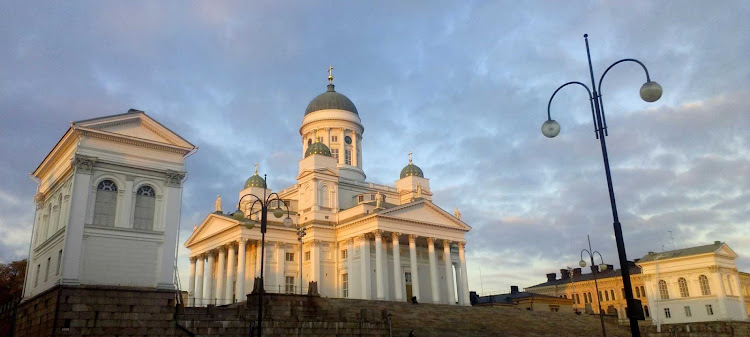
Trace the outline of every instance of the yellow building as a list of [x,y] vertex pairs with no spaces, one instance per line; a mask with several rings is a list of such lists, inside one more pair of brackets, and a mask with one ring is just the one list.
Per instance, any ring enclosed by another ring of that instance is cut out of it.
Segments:
[[[622,322],[627,321],[626,312],[626,303],[620,269],[614,270],[612,265],[607,265],[606,269],[600,272],[597,265],[592,268],[596,276],[596,282],[592,273],[583,274],[581,268],[567,269],[560,269],[560,279],[555,272],[547,274],[547,281],[524,289],[524,291],[569,299],[573,299],[573,308],[582,312],[599,314],[599,303],[597,299],[597,293],[601,303],[601,308],[606,315],[616,316]],[[642,301],[643,308],[646,319],[650,320],[650,311],[645,287],[640,268],[631,263],[629,267],[633,289],[633,294],[635,298]]]

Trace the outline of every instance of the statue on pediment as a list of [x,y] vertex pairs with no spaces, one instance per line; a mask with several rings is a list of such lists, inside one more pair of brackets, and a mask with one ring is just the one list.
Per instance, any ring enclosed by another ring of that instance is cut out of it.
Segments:
[[219,195],[217,195],[217,199],[216,199],[214,204],[215,212],[218,213],[222,213],[222,205],[221,196]]

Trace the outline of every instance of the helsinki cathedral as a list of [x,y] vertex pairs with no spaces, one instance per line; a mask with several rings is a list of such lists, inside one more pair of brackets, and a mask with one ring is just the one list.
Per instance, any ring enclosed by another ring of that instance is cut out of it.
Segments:
[[[189,305],[226,304],[243,301],[251,293],[263,268],[263,287],[266,292],[306,294],[312,292],[327,297],[398,301],[416,300],[423,303],[470,305],[465,254],[465,235],[472,228],[464,223],[457,208],[452,215],[433,203],[429,180],[411,158],[392,186],[367,182],[363,166],[362,137],[364,130],[357,108],[349,98],[335,90],[330,66],[327,90],[313,99],[306,108],[299,128],[302,146],[296,183],[278,191],[269,190],[256,164],[255,172],[238,192],[241,212],[233,213],[235,205],[223,212],[219,196],[213,211],[195,228],[184,245],[190,250]],[[252,195],[262,198],[273,193],[283,202],[269,204],[264,249],[261,255],[261,208]],[[248,218],[237,217],[238,213]]]

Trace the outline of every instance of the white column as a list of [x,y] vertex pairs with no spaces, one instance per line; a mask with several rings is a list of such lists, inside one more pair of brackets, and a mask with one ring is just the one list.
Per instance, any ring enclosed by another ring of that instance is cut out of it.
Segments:
[[343,164],[346,162],[344,161],[345,155],[345,141],[344,141],[346,134],[346,129],[342,128],[341,131],[341,135],[339,145],[340,143],[339,163],[339,164]]
[[190,306],[194,305],[195,301],[195,295],[196,267],[196,263],[197,257],[190,257],[190,266],[189,273],[188,288],[189,286],[188,295],[188,303],[184,306]]
[[216,277],[217,281],[215,297],[217,298],[216,305],[222,305],[226,303],[225,293],[226,275],[226,247],[223,246],[219,248],[218,265],[216,269]]
[[376,265],[376,299],[381,300],[385,299],[384,295],[383,274],[383,262],[382,239],[382,232],[383,231],[379,230],[374,231],[375,241],[375,251],[376,255],[375,259]]
[[204,304],[215,304],[214,295],[214,284],[213,280],[214,276],[214,260],[215,252],[210,250],[207,254],[207,264],[205,273],[204,288],[204,295],[203,295],[205,299]]
[[[245,275],[245,294],[250,293],[254,287],[255,269],[254,264],[256,260],[254,258],[254,245],[253,245],[246,241],[246,255],[245,262],[246,266]],[[244,296],[243,299],[247,299]]]
[[311,259],[312,271],[311,275],[312,281],[317,281],[319,293],[322,288],[320,273],[321,272],[320,259],[320,240],[310,240],[311,250]]
[[458,304],[460,305],[464,305],[465,299],[464,300],[463,289],[462,276],[460,263],[455,266],[456,272],[455,278],[453,279],[455,282],[457,290],[458,300]]
[[60,283],[64,285],[76,285],[80,284],[80,274],[82,257],[83,241],[83,229],[85,221],[90,190],[91,190],[91,172],[96,158],[78,155],[76,155],[74,160],[75,170],[70,195],[70,209],[64,241],[61,272],[62,276]]
[[115,227],[124,228],[133,228],[134,213],[132,212],[133,208],[133,200],[136,195],[136,191],[133,190],[134,187],[133,176],[126,176],[125,186],[118,190],[118,195],[121,199],[121,208],[117,210],[120,211],[116,216]]
[[330,144],[331,132],[331,128],[329,127],[327,128],[326,129],[326,136],[325,145],[329,147],[330,150]]
[[349,298],[361,298],[360,292],[360,288],[359,283],[361,282],[361,278],[355,281],[354,266],[354,257],[353,238],[346,239],[347,247],[347,270],[349,281]]
[[161,209],[156,213],[162,212],[164,221],[164,239],[162,243],[162,247],[163,253],[159,261],[160,273],[157,285],[157,289],[163,289],[172,290],[176,289],[175,282],[175,267],[176,257],[173,251],[177,245],[177,234],[179,230],[179,217],[181,213],[182,190],[181,185],[184,174],[175,172],[169,172],[166,174],[168,183],[163,196],[164,204]]
[[370,275],[369,270],[369,237],[365,234],[359,235],[360,247],[361,276],[361,299],[371,299],[371,294],[369,286]]
[[276,246],[277,256],[276,254],[277,262],[277,282],[278,288],[279,293],[284,293],[285,291],[285,244],[278,242],[277,241]]
[[461,266],[461,281],[462,285],[463,301],[462,305],[470,306],[468,283],[467,270],[466,266],[465,251],[465,242],[458,242],[459,255],[459,259]]
[[427,238],[428,249],[430,268],[430,275],[432,298],[432,303],[440,303],[440,296],[438,278],[437,263],[434,244],[435,239],[431,237]]
[[382,241],[383,263],[382,261],[383,267],[383,273],[382,273],[384,292],[384,298],[387,300],[391,300],[390,291],[390,284],[389,280],[390,278],[388,264],[388,253],[387,255],[388,250],[387,237],[383,237]]
[[238,242],[238,249],[237,253],[238,261],[237,267],[238,266],[236,286],[236,291],[235,291],[238,303],[246,300],[244,284],[245,284],[246,274],[246,240],[241,238],[240,238]]
[[197,273],[195,283],[195,297],[194,295],[195,301],[191,304],[194,306],[203,306],[203,292],[204,270],[204,262],[205,256],[201,255],[197,257]]
[[357,131],[353,129],[352,134],[352,151],[351,155],[352,159],[352,166],[358,167],[359,166],[358,153],[358,145],[357,147],[358,142]]
[[418,264],[416,252],[416,235],[412,234],[408,236],[409,241],[410,255],[410,261],[412,284],[412,293],[413,297],[416,297],[418,301],[421,300],[420,294],[419,283],[419,279]]
[[729,276],[734,278],[734,284],[736,285],[738,292],[739,299],[741,310],[741,317],[747,318],[748,317],[747,306],[741,304],[745,303],[745,296],[743,292],[742,285],[740,282],[739,276],[737,271],[736,269],[732,271],[732,274],[733,275]]
[[228,245],[228,250],[226,260],[226,274],[224,286],[225,292],[224,296],[225,300],[224,304],[229,304],[233,303],[234,298],[233,293],[235,287],[234,283],[235,265],[236,258],[235,251],[235,247],[233,242]]
[[399,239],[401,234],[399,233],[392,233],[393,264],[394,296],[396,301],[403,301],[403,286],[401,283],[401,278],[400,251]]
[[451,249],[451,242],[447,240],[443,240],[443,245],[444,261],[445,271],[446,289],[447,287],[446,297],[447,303],[452,305],[455,304],[454,288],[453,279],[452,265],[451,254],[450,247]]
[[[727,308],[726,289],[724,283],[724,278],[720,268],[714,267],[711,274],[714,276],[715,282],[719,286],[717,290],[718,290],[717,295],[718,306],[715,310],[718,317],[723,320],[727,317],[728,313]],[[713,286],[711,289],[713,290]]]

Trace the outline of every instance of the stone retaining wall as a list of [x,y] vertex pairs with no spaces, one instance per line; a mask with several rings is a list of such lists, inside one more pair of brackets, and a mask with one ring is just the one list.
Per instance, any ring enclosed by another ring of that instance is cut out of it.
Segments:
[[656,326],[649,326],[642,328],[643,333],[643,337],[750,337],[750,322],[702,322],[698,323],[674,324],[662,324],[660,333],[656,332]]

